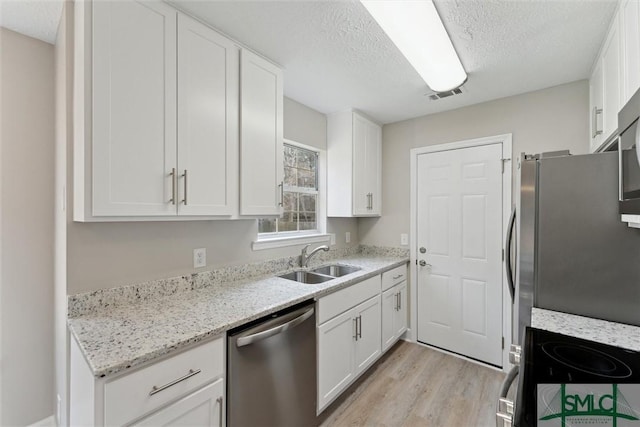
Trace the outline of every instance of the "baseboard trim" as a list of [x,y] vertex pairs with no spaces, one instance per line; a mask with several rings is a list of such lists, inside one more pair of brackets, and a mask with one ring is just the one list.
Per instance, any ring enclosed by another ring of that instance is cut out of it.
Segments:
[[57,427],[57,426],[54,415],[50,416],[30,425],[30,426],[27,427]]

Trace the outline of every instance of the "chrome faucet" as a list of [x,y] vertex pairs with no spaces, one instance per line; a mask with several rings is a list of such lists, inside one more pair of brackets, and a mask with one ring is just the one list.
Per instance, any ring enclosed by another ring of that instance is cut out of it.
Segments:
[[329,247],[326,245],[320,246],[314,249],[311,253],[307,254],[307,249],[312,245],[308,244],[302,249],[300,263],[301,267],[308,267],[308,263],[311,257],[315,254],[321,250],[325,251],[329,251]]

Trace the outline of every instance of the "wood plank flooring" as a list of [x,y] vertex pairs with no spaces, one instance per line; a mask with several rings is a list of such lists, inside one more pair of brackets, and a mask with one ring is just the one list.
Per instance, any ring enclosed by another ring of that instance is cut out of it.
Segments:
[[344,426],[366,426],[485,427],[495,427],[495,406],[498,392],[504,373],[412,343],[401,341],[374,365],[335,402],[321,414],[323,427]]

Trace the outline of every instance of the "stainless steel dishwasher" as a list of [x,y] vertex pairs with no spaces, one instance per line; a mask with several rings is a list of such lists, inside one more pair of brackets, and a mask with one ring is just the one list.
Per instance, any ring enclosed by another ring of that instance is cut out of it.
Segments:
[[265,427],[269,426],[288,427],[316,426],[316,331],[314,303],[310,301],[295,306],[230,331],[228,335],[228,368],[227,421],[229,426],[240,427]]

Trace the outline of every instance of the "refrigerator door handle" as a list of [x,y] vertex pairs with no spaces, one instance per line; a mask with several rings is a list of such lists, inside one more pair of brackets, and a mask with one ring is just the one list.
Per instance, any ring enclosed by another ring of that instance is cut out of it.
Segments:
[[512,301],[512,304],[515,300],[515,286],[513,274],[514,273],[513,268],[511,264],[511,255],[516,219],[516,209],[514,208],[511,215],[509,222],[505,245],[505,264],[507,280]]

